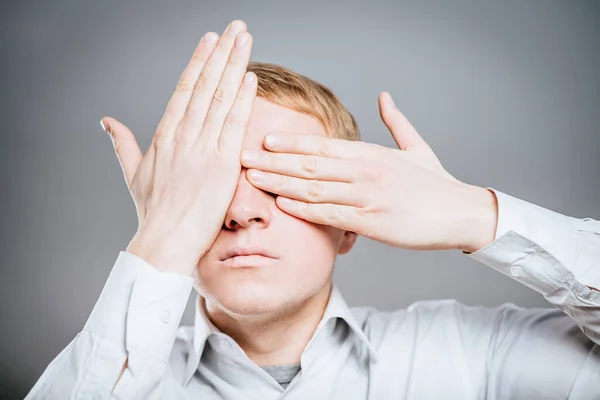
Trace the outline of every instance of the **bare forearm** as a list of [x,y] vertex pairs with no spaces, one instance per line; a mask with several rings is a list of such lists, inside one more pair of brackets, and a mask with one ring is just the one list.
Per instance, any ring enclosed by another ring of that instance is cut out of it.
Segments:
[[151,265],[158,270],[164,272],[171,272],[191,276],[200,256],[197,252],[190,252],[183,249],[178,243],[172,243],[159,232],[137,232],[127,247],[126,251],[139,257]]
[[463,238],[463,244],[460,249],[469,253],[476,252],[494,241],[496,235],[496,231],[498,219],[498,205],[496,195],[491,191],[480,187],[472,186],[470,191],[472,194],[465,202],[465,217],[457,224],[462,227],[460,231]]

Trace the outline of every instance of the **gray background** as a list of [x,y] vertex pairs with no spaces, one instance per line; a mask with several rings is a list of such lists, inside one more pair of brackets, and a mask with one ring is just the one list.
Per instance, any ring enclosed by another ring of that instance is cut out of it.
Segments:
[[[187,1],[17,2],[1,4],[1,135],[0,156],[2,217],[1,234],[2,355],[0,369],[2,397],[23,397],[51,360],[63,349],[82,327],[120,250],[124,249],[137,227],[135,211],[109,140],[99,127],[99,118],[110,114],[131,127],[145,151],[181,72],[200,37],[209,30],[221,32],[230,20],[245,19],[255,40],[253,59],[282,64],[328,85],[356,116],[365,141],[394,146],[393,140],[378,117],[377,93],[387,89],[438,155],[449,172],[468,183],[489,186],[556,211],[579,217],[600,217],[600,135],[597,128],[600,122],[600,3],[592,1],[490,1],[354,2],[265,2],[233,1]],[[398,250],[361,238],[352,253],[339,259],[335,276],[350,305],[373,305],[385,310],[403,307],[418,299],[455,298],[467,304],[497,305],[507,301],[526,306],[549,306],[540,295],[457,252],[414,252]],[[192,322],[189,306],[183,323]]]

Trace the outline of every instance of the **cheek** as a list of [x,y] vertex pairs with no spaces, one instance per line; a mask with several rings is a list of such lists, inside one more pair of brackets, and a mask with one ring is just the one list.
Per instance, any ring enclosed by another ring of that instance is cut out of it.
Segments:
[[314,224],[303,221],[302,226],[295,230],[295,234],[290,239],[289,243],[291,247],[296,249],[297,256],[302,258],[307,257],[316,259],[325,258],[329,259],[336,256],[339,239],[329,227]]
[[333,231],[328,227],[311,223],[304,221],[295,221],[298,225],[293,230],[294,234],[288,237],[285,244],[287,260],[296,270],[297,274],[300,279],[316,279],[317,276],[322,277],[327,277],[331,272],[337,254],[337,250],[340,238],[338,233]]

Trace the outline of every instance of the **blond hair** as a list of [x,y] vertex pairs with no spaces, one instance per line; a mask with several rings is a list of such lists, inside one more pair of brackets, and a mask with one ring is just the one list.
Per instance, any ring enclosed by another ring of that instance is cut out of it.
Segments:
[[299,74],[287,68],[274,64],[258,62],[249,62],[247,70],[255,73],[258,79],[257,95],[273,103],[316,118],[323,126],[328,136],[348,140],[360,140],[360,134],[355,120],[352,115],[329,89],[321,84],[309,78]]

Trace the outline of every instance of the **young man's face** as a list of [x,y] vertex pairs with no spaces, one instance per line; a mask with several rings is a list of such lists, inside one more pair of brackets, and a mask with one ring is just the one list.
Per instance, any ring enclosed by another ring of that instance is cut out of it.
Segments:
[[[292,216],[280,210],[275,203],[275,196],[251,185],[246,178],[246,169],[243,169],[223,227],[213,245],[198,264],[198,276],[196,289],[206,298],[228,313],[252,315],[282,311],[286,307],[296,305],[328,287],[336,255],[349,251],[357,237],[354,233],[342,231],[333,227],[315,224]],[[243,148],[263,149],[262,142],[267,133],[275,131],[325,135],[325,130],[315,118],[271,103],[262,98],[257,97],[245,137]],[[222,260],[237,248],[267,253],[271,257],[257,256],[238,257]]]

